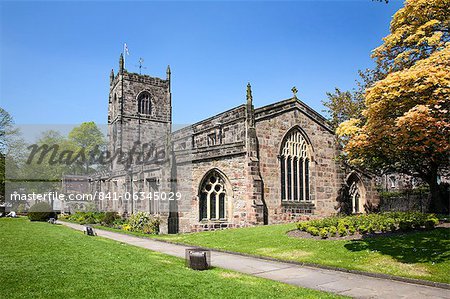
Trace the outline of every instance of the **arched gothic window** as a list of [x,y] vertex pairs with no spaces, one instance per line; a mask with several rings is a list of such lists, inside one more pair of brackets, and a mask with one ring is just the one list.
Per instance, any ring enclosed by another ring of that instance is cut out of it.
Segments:
[[147,115],[151,114],[151,97],[149,93],[147,92],[143,92],[139,95],[138,100],[138,112],[142,114],[147,114]]
[[349,195],[351,200],[352,206],[352,213],[359,213],[360,211],[360,192],[356,182],[357,181],[353,182],[349,189]]
[[281,197],[283,201],[300,201],[309,200],[310,187],[309,186],[309,159],[307,153],[307,143],[305,139],[299,131],[295,129],[284,141],[280,157],[281,181]]
[[200,221],[205,220],[226,220],[226,192],[227,192],[224,179],[222,177],[217,171],[212,171],[202,180],[202,185],[200,189],[200,205],[199,203],[200,209]]

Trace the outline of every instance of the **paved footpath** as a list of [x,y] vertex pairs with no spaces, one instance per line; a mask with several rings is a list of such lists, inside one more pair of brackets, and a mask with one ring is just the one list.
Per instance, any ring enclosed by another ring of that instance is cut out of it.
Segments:
[[[213,266],[273,280],[293,285],[359,298],[428,298],[450,298],[450,290],[385,279],[375,278],[362,275],[323,269],[261,259],[234,254],[211,251],[211,262]],[[192,247],[167,243],[151,239],[146,239],[118,233],[96,229],[97,235],[106,238],[170,255],[185,258],[185,249]],[[84,226],[65,222],[58,222],[74,229],[84,230]]]

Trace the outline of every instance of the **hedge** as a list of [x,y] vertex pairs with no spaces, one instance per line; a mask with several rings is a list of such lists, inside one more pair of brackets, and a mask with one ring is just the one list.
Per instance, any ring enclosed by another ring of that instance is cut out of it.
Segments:
[[434,228],[439,222],[438,218],[433,214],[425,214],[417,212],[387,212],[377,214],[355,215],[343,217],[334,216],[316,220],[312,220],[298,223],[297,226],[299,230],[307,232],[314,236],[319,236],[322,238],[332,237],[336,235],[341,236],[352,235],[356,233],[365,234],[379,232],[387,232],[399,230],[406,231],[423,228],[430,229]]
[[57,215],[49,204],[45,202],[39,202],[30,207],[30,208],[27,214],[28,218],[32,221],[47,221],[51,218],[53,218],[57,219]]

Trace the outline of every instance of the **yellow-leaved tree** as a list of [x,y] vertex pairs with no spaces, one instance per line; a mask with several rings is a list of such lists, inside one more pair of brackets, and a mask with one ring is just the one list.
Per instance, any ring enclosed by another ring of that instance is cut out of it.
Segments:
[[365,107],[363,111],[363,122],[350,119],[339,126],[336,133],[344,139],[346,156],[350,162],[369,169],[383,171],[394,171],[418,176],[428,183],[432,200],[431,210],[442,211],[448,210],[448,200],[439,195],[438,176],[444,170],[449,169],[450,113],[450,0],[407,0],[404,7],[395,14],[391,23],[391,32],[384,40],[384,44],[374,50],[373,56],[381,70],[385,72],[384,78],[373,83],[364,93]]
[[385,73],[388,73],[410,67],[417,61],[428,57],[434,52],[442,49],[449,40],[450,32],[450,0],[406,0],[404,7],[395,13],[390,25],[390,34],[383,39],[384,43],[373,51],[372,57],[376,60],[379,69]]

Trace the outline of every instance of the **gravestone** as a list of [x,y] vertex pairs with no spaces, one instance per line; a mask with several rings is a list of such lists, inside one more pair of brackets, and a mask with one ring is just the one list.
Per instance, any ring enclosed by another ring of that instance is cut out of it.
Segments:
[[89,236],[96,236],[96,234],[93,228],[89,226],[86,226],[85,234]]
[[211,263],[210,250],[206,250],[201,248],[189,248],[191,249],[186,249],[185,258],[186,256],[186,266],[192,269],[197,270],[206,270],[210,268],[211,267]]

